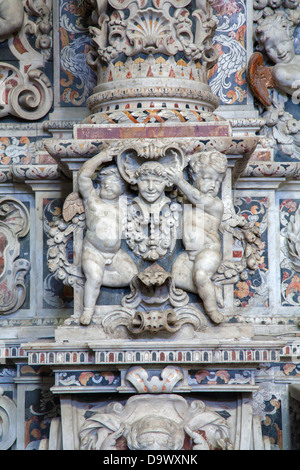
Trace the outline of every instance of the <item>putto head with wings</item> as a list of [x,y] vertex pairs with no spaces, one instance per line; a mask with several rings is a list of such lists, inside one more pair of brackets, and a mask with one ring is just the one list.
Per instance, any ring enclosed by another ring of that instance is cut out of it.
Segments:
[[265,52],[267,57],[274,65],[269,67],[264,64],[264,56],[259,52],[254,53],[250,59],[248,66],[248,81],[255,97],[266,107],[271,106],[271,100],[268,88],[275,88],[284,93],[293,97],[298,96],[300,85],[300,56],[295,53],[293,37],[293,24],[285,15],[282,10],[272,15],[266,17],[260,21],[255,31],[255,37],[257,41],[259,50]]

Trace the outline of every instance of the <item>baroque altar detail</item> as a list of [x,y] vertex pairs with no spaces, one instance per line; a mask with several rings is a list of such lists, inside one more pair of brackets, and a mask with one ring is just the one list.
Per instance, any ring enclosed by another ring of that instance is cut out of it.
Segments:
[[[258,450],[290,447],[288,433],[279,432],[286,424],[289,398],[292,404],[288,424],[296,429],[299,383],[300,208],[298,147],[299,99],[298,67],[299,47],[299,1],[187,0],[39,0],[0,2],[5,25],[1,31],[0,46],[6,51],[0,64],[0,115],[2,119],[0,193],[0,327],[0,448],[131,451],[136,450]],[[14,427],[14,398],[26,406],[26,434]],[[5,361],[2,357],[17,362],[16,375]],[[21,13],[16,23],[13,8]],[[7,440],[2,429],[9,429]]]

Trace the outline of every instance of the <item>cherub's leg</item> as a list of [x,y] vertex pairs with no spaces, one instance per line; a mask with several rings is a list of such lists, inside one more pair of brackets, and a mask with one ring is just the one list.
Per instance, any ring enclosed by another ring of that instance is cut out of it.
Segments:
[[221,323],[223,319],[223,315],[218,311],[215,286],[211,279],[215,273],[219,266],[221,261],[219,252],[217,251],[207,249],[198,254],[196,258],[195,258],[193,274],[194,281],[197,288],[199,297],[202,299],[206,313],[214,323]]
[[86,278],[84,289],[83,298],[83,312],[80,318],[80,323],[84,325],[90,324],[94,311],[97,299],[99,295],[104,273],[105,267],[105,262],[103,257],[99,253],[95,253],[94,250],[84,249],[82,257],[82,268]]
[[197,293],[197,290],[193,280],[193,261],[189,260],[188,252],[182,252],[177,258],[172,267],[171,274],[174,279],[176,287],[180,288],[192,293]]
[[138,270],[132,258],[127,253],[120,249],[115,255],[113,259],[111,264],[107,265],[104,275],[103,280],[103,285],[110,287],[124,287],[129,285],[133,277],[138,274]]

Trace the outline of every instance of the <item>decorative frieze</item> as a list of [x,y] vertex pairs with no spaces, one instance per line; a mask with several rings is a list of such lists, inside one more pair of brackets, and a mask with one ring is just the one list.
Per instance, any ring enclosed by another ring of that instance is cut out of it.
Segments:
[[54,365],[99,364],[103,365],[142,364],[200,364],[223,363],[251,363],[256,364],[262,362],[278,362],[280,358],[280,347],[284,345],[283,341],[273,341],[272,344],[256,341],[241,342],[237,345],[230,344],[230,342],[213,340],[210,342],[206,340],[206,345],[198,346],[192,344],[186,345],[167,345],[163,346],[156,343],[147,344],[134,342],[116,346],[102,345],[94,343],[89,344],[89,349],[82,347],[78,348],[76,344],[70,345],[55,343],[52,348],[47,345],[24,345],[24,349],[27,351],[29,364],[33,365],[40,364]]

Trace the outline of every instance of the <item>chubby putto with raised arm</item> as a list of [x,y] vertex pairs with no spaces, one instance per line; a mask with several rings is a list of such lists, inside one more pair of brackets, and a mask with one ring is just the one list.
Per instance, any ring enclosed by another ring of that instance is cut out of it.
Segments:
[[197,293],[202,300],[206,313],[214,323],[222,323],[223,316],[218,309],[215,287],[212,278],[222,261],[221,244],[218,231],[223,217],[224,208],[222,200],[218,196],[219,189],[227,170],[227,158],[218,151],[196,152],[190,161],[188,170],[191,183],[185,179],[183,173],[174,168],[168,170],[169,178],[184,194],[191,205],[184,204],[183,233],[182,237],[185,250],[177,259],[173,265],[172,274],[178,287]]
[[125,216],[120,203],[120,197],[126,188],[115,164],[104,167],[98,174],[99,186],[95,188],[92,177],[99,166],[112,160],[114,154],[109,150],[104,150],[84,164],[79,172],[78,185],[84,203],[86,218],[86,233],[83,241],[82,260],[82,269],[86,278],[83,299],[83,312],[80,318],[80,323],[87,326],[91,322],[101,285],[113,287],[123,287],[128,286],[131,280],[137,273],[137,269],[131,257],[121,249],[122,231],[122,223]]
[[300,89],[300,56],[295,53],[292,28],[292,24],[280,11],[273,15],[267,16],[257,27],[255,33],[256,38],[259,44],[265,51],[268,57],[275,65],[272,70],[273,78],[277,88],[288,95],[298,94]]

